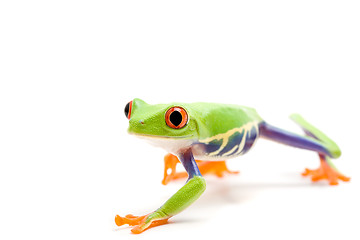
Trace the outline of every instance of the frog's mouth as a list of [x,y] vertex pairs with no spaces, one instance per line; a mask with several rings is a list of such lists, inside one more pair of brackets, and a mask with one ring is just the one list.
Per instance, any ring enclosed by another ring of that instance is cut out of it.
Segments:
[[167,140],[172,139],[176,140],[185,139],[189,139],[189,140],[193,139],[194,135],[177,136],[163,136],[147,134],[132,133],[128,133],[130,134],[141,138],[147,138],[164,139],[169,139]]

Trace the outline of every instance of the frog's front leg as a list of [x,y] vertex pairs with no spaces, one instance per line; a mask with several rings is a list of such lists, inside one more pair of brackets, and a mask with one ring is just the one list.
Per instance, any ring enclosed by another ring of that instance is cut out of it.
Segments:
[[134,226],[131,231],[134,233],[140,233],[149,228],[150,227],[156,226],[167,223],[167,220],[171,217],[177,214],[189,206],[198,199],[205,190],[206,186],[205,181],[201,175],[192,153],[190,149],[187,149],[178,154],[178,156],[189,176],[189,177],[185,185],[180,189],[157,210],[149,214],[143,216],[137,217],[131,215],[127,215],[124,217],[120,217],[118,214],[115,218],[115,221],[118,226],[125,224],[129,224],[130,226]]
[[264,122],[260,124],[259,128],[260,136],[286,145],[318,152],[320,159],[320,167],[315,170],[306,169],[303,175],[312,177],[312,181],[317,181],[323,179],[328,180],[330,185],[338,185],[338,180],[349,181],[350,179],[339,172],[331,161],[331,158],[337,158],[342,154],[336,143],[319,130],[303,119],[300,115],[295,114],[291,115],[291,119],[301,126],[307,136],[301,136],[284,130],[270,125]]

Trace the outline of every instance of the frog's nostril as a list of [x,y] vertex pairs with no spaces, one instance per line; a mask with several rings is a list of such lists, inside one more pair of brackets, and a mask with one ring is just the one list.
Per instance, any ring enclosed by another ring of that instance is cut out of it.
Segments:
[[142,120],[139,121],[140,124],[144,124],[144,121]]

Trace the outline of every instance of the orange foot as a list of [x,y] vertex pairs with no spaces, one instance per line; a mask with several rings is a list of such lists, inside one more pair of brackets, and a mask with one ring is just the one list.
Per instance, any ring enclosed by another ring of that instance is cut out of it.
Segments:
[[[225,172],[231,174],[237,174],[240,172],[236,171],[230,171],[227,167],[225,161],[202,161],[196,160],[199,169],[202,175],[211,174],[213,174],[219,177],[223,177]],[[189,175],[185,172],[176,172],[176,165],[180,162],[176,156],[172,154],[167,154],[164,159],[165,164],[164,171],[164,177],[162,181],[162,184],[166,185],[167,184],[171,181],[176,179],[185,178]]]
[[329,164],[324,156],[320,156],[320,163],[321,163],[319,168],[314,170],[305,169],[305,172],[302,173],[303,176],[311,176],[312,181],[315,182],[324,179],[328,180],[329,184],[332,185],[338,185],[338,179],[342,180],[343,181],[350,181],[350,178],[345,176],[339,172],[337,171],[335,167]]
[[118,215],[115,216],[115,222],[117,226],[121,226],[125,224],[127,224],[130,226],[136,226],[131,229],[132,233],[137,234],[141,233],[146,230],[153,227],[165,224],[168,222],[168,218],[164,219],[152,220],[148,217],[152,214],[148,214],[143,216],[134,216],[130,214],[129,214],[124,217],[121,217]]

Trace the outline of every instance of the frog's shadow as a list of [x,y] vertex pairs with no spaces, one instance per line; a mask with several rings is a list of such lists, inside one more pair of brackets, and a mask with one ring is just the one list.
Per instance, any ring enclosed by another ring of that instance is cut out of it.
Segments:
[[227,205],[232,204],[241,204],[254,199],[262,192],[266,190],[277,189],[282,189],[285,191],[291,189],[298,188],[303,188],[307,189],[315,187],[321,187],[321,188],[329,186],[326,182],[319,182],[313,183],[308,180],[303,178],[299,178],[298,180],[285,182],[275,181],[259,182],[250,182],[232,181],[237,176],[229,176],[225,179],[211,178],[206,179],[207,181],[207,188],[203,195],[194,203],[194,208],[201,208],[207,211],[214,208],[220,208]]
[[250,182],[232,181],[233,176],[226,179],[207,178],[207,188],[203,195],[186,211],[182,214],[170,221],[178,224],[190,222],[194,223],[198,222],[202,222],[206,219],[212,219],[214,214],[219,210],[230,205],[241,205],[260,197],[261,193],[270,189],[277,191],[287,190],[296,188],[297,189],[301,188],[305,189],[314,188],[321,188],[330,186],[325,182],[312,183],[308,180],[300,178],[298,181],[278,182],[280,181],[256,182]]

